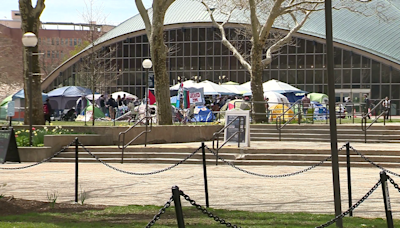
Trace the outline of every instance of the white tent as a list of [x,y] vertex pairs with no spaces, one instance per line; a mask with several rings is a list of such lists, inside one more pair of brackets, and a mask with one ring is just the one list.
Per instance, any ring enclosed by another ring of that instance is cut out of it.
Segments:
[[[184,87],[196,87],[197,84],[199,84],[192,80],[186,80],[188,81],[184,81],[183,84]],[[175,85],[171,87],[170,86],[170,90],[179,90],[180,84],[182,83],[179,83]]]
[[207,80],[203,81],[194,85],[194,87],[199,88],[203,88],[204,90],[204,95],[234,95],[235,93],[217,84]]
[[[90,95],[86,95],[86,98],[90,100],[93,100],[92,96],[93,98],[93,94],[88,94]],[[95,101],[96,100],[98,100],[100,98],[101,94],[94,94]]]
[[287,93],[296,92],[303,93],[305,92],[289,84],[273,79],[263,83],[263,91],[273,91],[279,93]]
[[228,84],[222,84],[221,86],[235,93],[236,94],[243,94],[247,92],[249,92],[249,90],[248,90],[244,87],[240,85]]
[[117,92],[112,93],[113,98],[116,99],[117,99],[117,98],[119,95],[122,99],[124,95],[125,95],[127,99],[130,99],[135,101],[139,98],[138,97],[132,94],[122,91],[119,91]]
[[246,90],[251,91],[251,81],[249,81],[240,85],[246,89]]
[[269,100],[269,104],[272,105],[280,104],[284,103],[288,104],[289,102],[287,98],[283,95],[279,93],[270,91],[266,91],[265,93],[264,91],[264,99],[268,98]]

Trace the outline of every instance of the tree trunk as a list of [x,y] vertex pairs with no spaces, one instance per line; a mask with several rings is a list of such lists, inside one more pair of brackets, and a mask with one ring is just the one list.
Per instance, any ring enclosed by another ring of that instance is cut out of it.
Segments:
[[[172,125],[172,118],[170,101],[169,82],[169,78],[167,72],[166,64],[167,54],[166,47],[164,41],[164,34],[163,32],[165,11],[162,13],[153,13],[153,19],[152,30],[150,39],[151,55],[153,64],[155,87],[155,94],[157,105],[157,116],[159,125]],[[156,2],[153,2],[153,8],[154,12],[161,12],[156,9],[162,6],[160,0],[157,5]]]
[[[29,114],[32,110],[32,125],[42,125],[45,123],[44,119],[43,108],[43,104],[41,90],[41,75],[32,75],[32,82],[31,86],[32,90],[32,97],[29,97],[29,89],[30,71],[34,74],[40,74],[40,70],[39,61],[38,55],[29,56],[29,51],[32,51],[34,53],[38,53],[38,46],[29,49],[24,47],[24,83],[25,105],[25,109],[24,124],[29,124]],[[37,6],[34,9],[32,6],[31,0],[20,0],[19,5],[21,16],[22,21],[21,25],[22,33],[24,34],[27,32],[32,32],[38,36],[40,22],[39,18],[44,8],[44,0],[38,0]],[[32,107],[29,107],[29,102],[32,98]],[[32,61],[29,67],[29,59]]]
[[263,49],[261,44],[253,42],[251,53],[251,64],[252,68],[251,73],[251,86],[253,105],[253,122],[258,123],[267,122],[266,114],[261,114],[266,112],[263,93],[262,78],[263,67],[262,66],[262,53]]

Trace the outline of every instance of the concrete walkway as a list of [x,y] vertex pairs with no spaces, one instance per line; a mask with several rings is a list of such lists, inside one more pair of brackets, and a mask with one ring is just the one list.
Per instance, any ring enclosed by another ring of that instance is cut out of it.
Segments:
[[[242,210],[272,212],[293,212],[334,213],[331,167],[318,167],[305,173],[285,178],[264,178],[246,174],[226,165],[219,166],[208,166],[208,178],[210,202],[211,207],[235,210]],[[125,174],[111,169],[99,163],[82,163],[79,167],[79,187],[87,192],[87,199],[84,203],[93,204],[118,205],[163,205],[171,195],[171,187],[176,184],[187,194],[199,203],[205,205],[202,165],[180,165],[171,170],[159,174],[147,176],[137,176]],[[0,184],[8,184],[0,190],[0,194],[11,195],[18,198],[47,201],[47,193],[58,192],[59,197],[57,202],[74,202],[74,163],[46,163],[31,168],[19,170],[0,170],[1,175]],[[373,167],[369,168],[352,168],[353,204],[362,197],[379,179],[379,169]],[[381,186],[365,202],[358,207],[354,213],[355,216],[372,217],[385,217]],[[278,167],[268,166],[264,167],[254,166],[245,166],[244,169],[263,174],[281,174],[294,172],[306,168],[284,166]],[[134,172],[147,172],[161,169],[169,166],[165,164],[111,164],[121,169]],[[400,193],[389,185],[392,206],[395,218],[400,220]],[[343,210],[347,210],[347,191],[346,168],[340,168]],[[22,164],[5,164],[0,167],[13,167],[24,166],[31,163]],[[400,178],[393,176],[396,182],[400,184]],[[400,168],[391,170],[400,173]]]

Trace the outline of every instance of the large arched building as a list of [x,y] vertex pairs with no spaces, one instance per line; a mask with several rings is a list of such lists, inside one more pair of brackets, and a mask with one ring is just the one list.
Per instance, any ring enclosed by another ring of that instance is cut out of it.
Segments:
[[[400,4],[394,5],[388,4],[383,12],[389,20],[383,20],[376,15],[365,16],[345,10],[333,11],[333,20],[335,77],[337,97],[346,97],[353,93],[353,101],[362,102],[362,93],[369,93],[372,100],[378,100],[388,96],[393,102],[395,114],[399,114],[400,98],[400,31],[398,27],[400,20]],[[221,43],[218,31],[212,24],[204,6],[197,1],[187,0],[177,0],[170,6],[165,19],[165,39],[167,44],[171,49],[168,59],[168,70],[171,85],[176,84],[179,78],[207,80],[218,82],[227,80],[242,83],[249,80],[249,74]],[[306,91],[327,93],[327,86],[325,34],[325,20],[323,11],[313,13],[301,30],[295,36],[295,45],[289,45],[283,48],[273,61],[263,72],[263,80],[276,79],[286,82]],[[117,50],[108,56],[116,65],[115,69],[110,67],[103,71],[105,78],[117,75],[118,79],[113,83],[107,85],[106,92],[110,93],[118,90],[122,90],[135,94],[139,97],[143,97],[145,84],[145,72],[142,66],[142,61],[150,57],[149,48],[143,22],[139,14],[122,23],[96,41],[94,49]],[[49,91],[60,86],[77,84],[76,79],[80,61],[89,53],[90,47],[69,59],[52,72],[42,83],[42,90]],[[226,25],[227,34],[245,49],[250,50],[250,42],[243,41],[241,37],[236,35],[237,28],[241,28],[241,24],[245,23],[249,20],[240,13],[231,18],[230,23]]]

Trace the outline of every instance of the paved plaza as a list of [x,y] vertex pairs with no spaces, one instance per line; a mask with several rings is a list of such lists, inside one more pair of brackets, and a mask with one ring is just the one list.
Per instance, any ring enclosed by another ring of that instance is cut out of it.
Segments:
[[[271,212],[293,212],[334,213],[333,198],[332,176],[330,167],[318,167],[302,174],[284,178],[264,178],[246,174],[227,165],[208,165],[208,178],[210,206],[216,208]],[[145,176],[128,175],[109,168],[100,163],[80,163],[79,168],[79,187],[87,192],[86,204],[123,205],[163,205],[171,195],[171,187],[176,184],[187,194],[201,204],[205,205],[202,165],[195,165],[183,164],[163,173]],[[57,202],[74,202],[74,175],[75,163],[45,163],[28,169],[14,170],[0,170],[1,174],[0,184],[8,184],[0,190],[0,194],[11,195],[18,198],[47,201],[47,194],[57,191],[59,196]],[[362,198],[379,179],[379,169],[371,166],[371,168],[352,168],[353,203]],[[372,217],[385,217],[381,186],[370,197],[355,210],[355,216]],[[271,166],[242,166],[243,169],[263,174],[282,174],[294,172],[307,167],[281,166],[277,167]],[[130,172],[147,172],[162,169],[170,165],[164,164],[114,164],[113,166]],[[390,184],[389,186],[394,218],[400,219],[400,194]],[[343,210],[347,210],[347,191],[346,168],[340,168],[342,203]],[[25,163],[21,164],[7,164],[0,167],[15,167],[28,165],[32,163]],[[392,176],[395,181],[400,183],[400,178]],[[400,174],[400,168],[391,170]],[[185,201],[184,205],[188,205]]]

